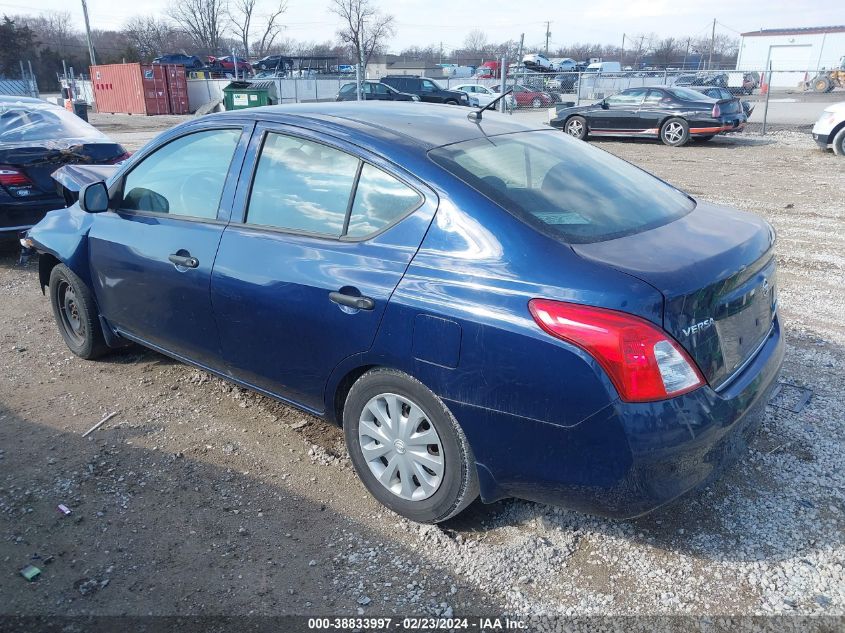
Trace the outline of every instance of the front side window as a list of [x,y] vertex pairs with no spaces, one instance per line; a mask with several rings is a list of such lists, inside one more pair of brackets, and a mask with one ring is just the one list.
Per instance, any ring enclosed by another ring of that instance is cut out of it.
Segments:
[[206,219],[216,218],[220,200],[231,161],[241,135],[241,129],[219,129],[194,133],[178,138],[160,148],[145,158],[125,177],[121,210],[152,212]]
[[341,235],[359,164],[358,159],[346,153],[312,141],[268,132],[260,155],[249,201],[246,222],[253,224],[336,237]]
[[438,89],[433,82],[429,80],[422,80],[421,85],[422,91],[427,92],[433,92]]
[[432,150],[429,155],[433,161],[527,223],[571,243],[598,242],[637,233],[666,224],[687,214],[695,207],[695,201],[651,175],[603,151],[555,132],[534,131],[495,136],[455,143]]
[[608,97],[607,102],[610,106],[627,106],[640,105],[647,90],[643,89],[641,90],[631,90]]

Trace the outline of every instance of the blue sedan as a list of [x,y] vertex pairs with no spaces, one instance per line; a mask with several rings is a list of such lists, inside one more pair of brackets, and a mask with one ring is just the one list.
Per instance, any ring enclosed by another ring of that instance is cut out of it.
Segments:
[[440,522],[457,514],[478,496],[488,503],[511,495],[612,517],[632,517],[651,511],[707,481],[738,456],[761,418],[782,363],[784,345],[778,320],[773,229],[756,215],[699,201],[610,154],[550,129],[534,129],[495,113],[471,114],[446,106],[393,103],[325,103],[250,109],[198,118],[162,134],[101,182],[102,171],[82,183],[78,204],[49,214],[23,241],[39,253],[40,284],[48,293],[60,332],[73,353],[91,360],[133,341],[342,425],[352,462],[363,484],[385,506],[418,522]]

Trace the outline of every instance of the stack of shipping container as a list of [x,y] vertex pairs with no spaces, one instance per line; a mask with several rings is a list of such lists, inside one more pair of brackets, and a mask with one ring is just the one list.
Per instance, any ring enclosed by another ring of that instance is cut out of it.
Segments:
[[105,113],[123,113],[148,115],[167,114],[189,114],[188,94],[185,67],[177,65],[129,63],[91,66],[90,69],[97,112]]

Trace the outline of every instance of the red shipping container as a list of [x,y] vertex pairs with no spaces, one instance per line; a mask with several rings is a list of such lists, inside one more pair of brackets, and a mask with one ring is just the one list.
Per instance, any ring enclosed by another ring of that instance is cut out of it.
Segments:
[[152,115],[171,113],[167,85],[167,75],[162,65],[131,63],[90,66],[90,75],[92,80],[97,111],[105,113],[122,113]]
[[180,65],[166,65],[166,77],[170,108],[170,114],[189,114],[188,92],[185,66]]

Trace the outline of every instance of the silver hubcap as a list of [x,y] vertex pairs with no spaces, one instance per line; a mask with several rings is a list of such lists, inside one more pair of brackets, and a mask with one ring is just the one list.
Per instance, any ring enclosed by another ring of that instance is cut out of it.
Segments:
[[570,121],[567,125],[567,132],[571,135],[576,137],[580,137],[583,131],[583,124],[579,120]]
[[442,482],[444,470],[443,450],[439,435],[420,407],[407,398],[394,394],[386,393],[374,397],[364,407],[359,420],[359,441],[362,453],[371,472],[385,488],[403,499],[416,501],[426,499],[435,493]]
[[664,137],[668,142],[673,143],[679,142],[684,137],[684,128],[679,122],[671,122],[664,129]]

